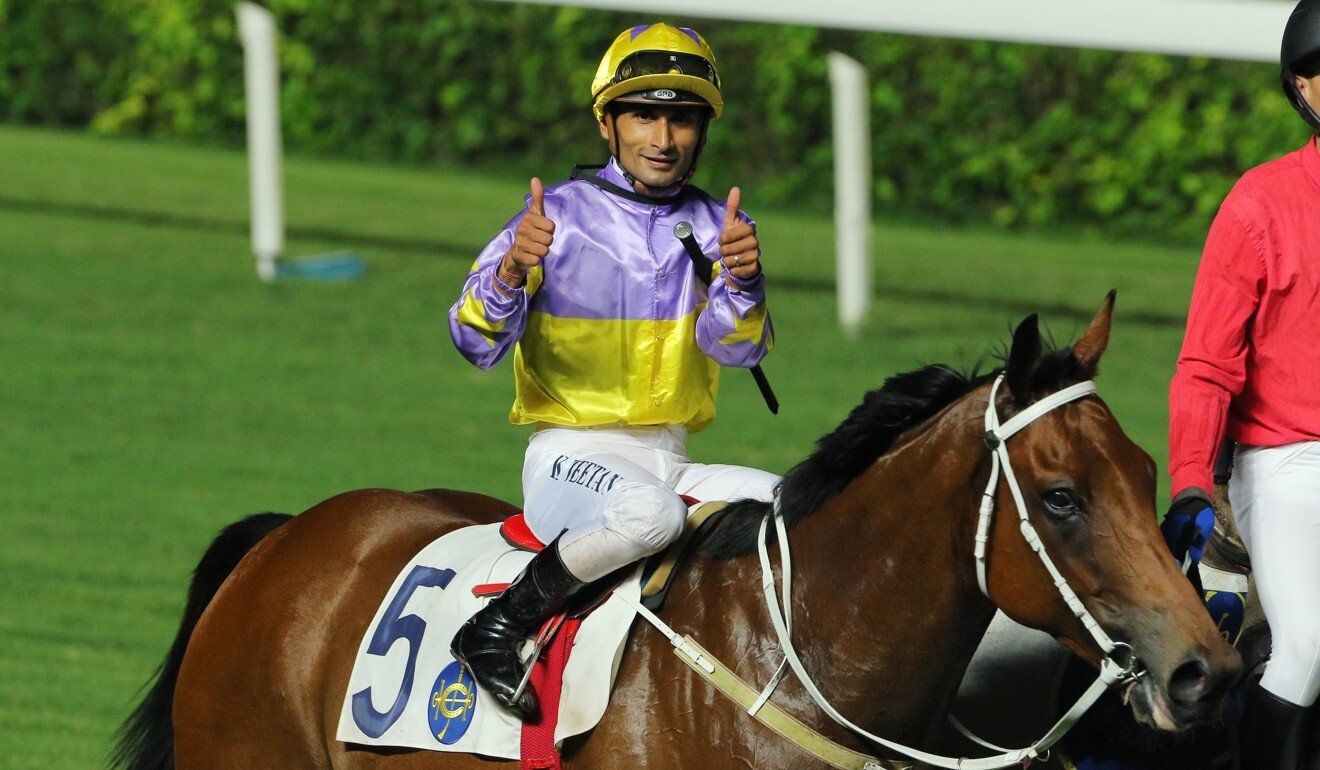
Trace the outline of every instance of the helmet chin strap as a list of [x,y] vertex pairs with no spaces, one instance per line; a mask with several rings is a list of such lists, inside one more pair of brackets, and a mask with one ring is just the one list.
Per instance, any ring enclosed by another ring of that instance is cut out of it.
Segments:
[[625,180],[630,186],[635,188],[637,181],[635,177],[629,172],[622,162],[617,149],[617,114],[611,104],[606,107],[606,117],[610,121],[609,130],[609,142],[608,144],[611,156],[618,166]]
[[1314,133],[1320,134],[1320,116],[1310,104],[1297,86],[1294,79],[1295,75],[1289,66],[1282,74],[1283,88],[1293,106],[1311,128]]
[[708,110],[703,118],[699,140],[692,157],[688,170],[680,181],[680,184],[686,185],[695,173],[697,166],[697,162],[706,143],[707,137],[707,130],[710,123],[710,113]]

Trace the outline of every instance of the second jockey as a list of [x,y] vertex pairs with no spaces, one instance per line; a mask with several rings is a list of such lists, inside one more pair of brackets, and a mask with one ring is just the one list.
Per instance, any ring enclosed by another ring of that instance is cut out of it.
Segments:
[[[594,114],[612,158],[602,169],[547,188],[533,178],[527,204],[480,253],[449,316],[452,339],[465,358],[485,370],[513,351],[516,392],[510,422],[533,426],[522,477],[526,522],[548,547],[533,558],[517,581],[462,626],[452,643],[453,654],[467,666],[480,686],[525,720],[538,714],[531,690],[514,696],[526,670],[518,651],[546,620],[567,607],[586,605],[610,587],[602,578],[672,544],[683,529],[688,510],[680,494],[704,500],[771,499],[778,476],[752,468],[692,463],[685,450],[686,436],[713,421],[720,366],[753,367],[774,344],[755,225],[740,209],[738,187],[722,202],[689,183],[711,122],[722,114],[723,104],[715,57],[703,38],[691,29],[653,23],[624,30],[605,53],[591,87]],[[703,251],[714,259],[707,288],[673,229],[686,220]]]

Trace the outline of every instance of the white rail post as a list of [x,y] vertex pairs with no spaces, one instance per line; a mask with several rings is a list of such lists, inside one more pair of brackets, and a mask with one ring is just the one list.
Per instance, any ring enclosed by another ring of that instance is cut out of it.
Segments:
[[278,259],[284,251],[284,223],[282,177],[282,149],[278,101],[279,79],[274,18],[268,10],[251,2],[238,2],[236,12],[244,53],[247,131],[250,180],[252,246],[259,277],[268,283],[276,277]]
[[829,73],[832,93],[835,189],[836,260],[838,313],[840,324],[848,336],[857,338],[868,314],[872,296],[871,233],[871,164],[868,90],[866,73],[858,61],[833,51],[829,56]]

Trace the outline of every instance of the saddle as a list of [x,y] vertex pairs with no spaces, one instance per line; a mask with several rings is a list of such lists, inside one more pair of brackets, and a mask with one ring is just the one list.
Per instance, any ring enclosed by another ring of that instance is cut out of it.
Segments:
[[[724,515],[727,503],[723,501],[701,503],[685,496],[684,499],[691,507],[681,536],[668,548],[648,558],[643,569],[642,604],[654,612],[662,607],[674,575],[694,544],[699,541]],[[539,540],[526,523],[524,514],[520,512],[506,519],[500,527],[500,534],[510,546],[536,554],[547,546]],[[490,593],[497,593],[507,586],[501,584],[481,587],[489,589]]]

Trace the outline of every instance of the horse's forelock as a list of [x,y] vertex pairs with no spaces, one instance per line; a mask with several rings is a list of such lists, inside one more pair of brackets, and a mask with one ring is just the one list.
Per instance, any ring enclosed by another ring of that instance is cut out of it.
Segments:
[[1037,400],[1045,395],[1052,393],[1074,384],[1090,379],[1090,375],[1078,360],[1071,348],[1064,348],[1049,352],[1042,356],[1041,362],[1031,377],[1033,400]]

